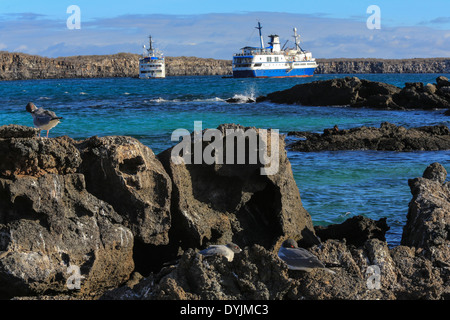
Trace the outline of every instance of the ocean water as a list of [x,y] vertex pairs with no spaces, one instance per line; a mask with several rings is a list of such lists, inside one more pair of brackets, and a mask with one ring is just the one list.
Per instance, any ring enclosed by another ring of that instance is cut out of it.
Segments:
[[[279,129],[282,134],[291,131],[315,131],[320,132],[337,124],[342,129],[364,125],[379,127],[380,123],[386,121],[407,127],[441,124],[449,125],[450,117],[445,116],[443,110],[429,111],[389,111],[340,107],[316,107],[292,105],[279,105],[268,102],[247,104],[229,104],[225,100],[232,97],[255,97],[288,88],[300,83],[343,77],[348,75],[317,75],[312,78],[284,79],[235,79],[216,76],[171,77],[164,79],[141,80],[134,78],[34,80],[7,82],[0,82],[0,125],[15,124],[33,126],[32,118],[24,109],[29,100],[37,105],[53,111],[64,118],[60,124],[50,131],[50,137],[67,135],[75,139],[84,139],[91,136],[126,135],[134,137],[151,148],[156,154],[176,144],[171,141],[171,134],[176,129],[194,130],[194,121],[202,121],[203,128],[214,128],[223,123],[235,123],[247,126]],[[385,217],[390,228],[386,238],[390,246],[399,245],[411,195],[407,180],[420,176],[428,165],[437,161],[450,169],[450,151],[421,152],[342,151],[305,153],[287,151],[304,206],[317,226],[343,222],[354,215],[363,215],[373,219]],[[434,83],[438,74],[365,74],[356,76],[369,80],[387,82],[403,88],[405,82],[417,82]],[[295,138],[287,137],[288,144]]]

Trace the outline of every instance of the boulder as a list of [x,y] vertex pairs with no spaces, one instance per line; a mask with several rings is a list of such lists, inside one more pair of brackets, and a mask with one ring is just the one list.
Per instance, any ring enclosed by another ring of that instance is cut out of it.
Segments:
[[[313,243],[317,242],[313,228],[311,218],[302,205],[298,188],[294,179],[290,164],[285,151],[284,137],[273,131],[273,142],[269,131],[267,144],[269,151],[272,143],[277,143],[279,148],[273,147],[274,161],[278,163],[277,171],[272,174],[262,174],[262,170],[268,167],[259,161],[251,164],[248,158],[249,151],[247,143],[243,152],[246,156],[246,163],[239,164],[233,160],[235,164],[225,161],[208,164],[203,159],[197,164],[192,160],[190,165],[184,162],[176,165],[172,158],[173,147],[163,152],[158,156],[173,181],[172,210],[174,233],[184,248],[202,247],[215,243],[224,243],[233,242],[242,247],[253,244],[259,244],[269,249],[287,236]],[[234,136],[227,134],[227,129],[236,132],[256,132],[260,138],[260,129],[248,128],[237,125],[222,125],[217,129],[221,136],[220,140],[224,147],[223,155],[227,154],[226,141]],[[194,139],[190,140],[192,159],[195,159],[196,148]],[[204,141],[199,150],[205,153],[210,144]],[[239,147],[237,141],[234,147]],[[238,152],[233,152],[235,157]]]
[[81,142],[77,145],[83,161],[80,171],[85,175],[87,190],[97,197],[112,205],[116,212],[120,214],[124,220],[123,224],[132,230],[134,236],[145,244],[160,245],[168,244],[168,234],[171,224],[170,205],[171,187],[171,180],[161,164],[150,148],[146,147],[134,138],[113,136],[115,137],[93,137]]
[[274,92],[257,98],[256,102],[269,101],[277,103],[296,104],[312,106],[337,106],[366,107],[378,109],[431,109],[450,108],[450,92],[446,92],[450,85],[444,76],[436,78],[437,84],[429,84],[425,86],[421,82],[409,83],[405,83],[404,89],[389,84],[361,79],[354,77],[348,77],[328,80],[318,81],[298,85],[286,90]]
[[35,139],[37,130],[29,127],[13,125],[0,127],[0,154],[2,154],[2,158],[0,162],[0,177],[11,178],[17,175],[31,175],[37,177],[50,173],[57,174],[67,174],[76,172],[81,163],[81,158],[79,152],[74,145],[74,141],[68,137],[60,137],[53,139]]
[[448,87],[450,86],[450,82],[448,78],[443,76],[440,76],[436,78],[436,85],[439,90],[442,87]]
[[450,132],[447,126],[443,125],[427,126],[407,129],[404,127],[385,122],[378,128],[365,126],[349,129],[340,130],[335,128],[333,129],[325,129],[323,134],[307,132],[293,132],[287,133],[290,135],[305,138],[294,142],[287,147],[295,151],[307,152],[329,150],[381,150],[390,151],[437,150],[450,150]]
[[[133,236],[130,230],[121,224],[122,219],[108,204],[94,197],[86,191],[84,177],[80,174],[69,174],[65,175],[47,174],[38,178],[26,176],[13,180],[0,178],[0,297],[9,298],[16,296],[41,294],[51,291],[57,293],[79,293],[85,295],[94,295],[109,288],[118,286],[128,278],[134,267],[133,258]],[[77,286],[77,276],[80,282]]]
[[340,224],[332,224],[328,226],[315,226],[315,232],[322,242],[329,239],[337,239],[341,240],[345,239],[347,244],[358,246],[362,246],[368,239],[378,239],[381,241],[386,241],[385,234],[389,229],[389,227],[386,222],[386,218],[382,218],[377,221],[361,216],[357,216],[350,218]]
[[[449,245],[450,219],[450,184],[446,182],[447,172],[443,166],[438,163],[433,163],[425,169],[422,177],[411,179],[408,181],[413,197],[409,205],[406,225],[404,227],[401,243],[403,245],[430,250],[434,247]],[[447,262],[450,262],[450,258],[446,258]]]

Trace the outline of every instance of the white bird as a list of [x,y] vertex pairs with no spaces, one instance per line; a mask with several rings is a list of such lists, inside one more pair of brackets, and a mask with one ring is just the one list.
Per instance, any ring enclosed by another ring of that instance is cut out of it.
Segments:
[[285,262],[290,270],[300,270],[310,272],[312,269],[317,268],[323,269],[328,272],[335,274],[333,270],[326,268],[324,264],[313,254],[307,250],[302,248],[298,248],[297,242],[292,239],[286,239],[282,244],[278,252],[278,257]]
[[212,245],[205,249],[199,252],[201,254],[205,256],[220,255],[225,256],[228,260],[230,263],[234,258],[234,254],[237,253],[241,252],[242,250],[239,246],[233,243],[229,243],[225,245]]
[[[55,113],[51,111],[42,108],[38,108],[31,102],[29,102],[26,107],[26,110],[32,114],[33,120],[34,125],[41,130],[47,130],[47,137],[48,139],[49,130],[56,126],[60,121],[61,117],[57,117]],[[39,131],[39,138],[41,134],[41,131]]]

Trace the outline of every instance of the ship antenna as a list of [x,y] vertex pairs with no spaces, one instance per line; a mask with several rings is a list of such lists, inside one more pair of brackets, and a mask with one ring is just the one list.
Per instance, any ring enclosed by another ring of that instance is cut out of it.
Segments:
[[262,28],[262,27],[259,21],[258,22],[258,27],[256,27],[259,31],[260,41],[261,49],[264,49],[264,43],[261,30]]

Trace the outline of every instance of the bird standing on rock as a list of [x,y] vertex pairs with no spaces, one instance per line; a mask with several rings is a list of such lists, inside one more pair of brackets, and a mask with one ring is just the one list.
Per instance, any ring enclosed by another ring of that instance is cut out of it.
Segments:
[[199,252],[201,254],[205,256],[220,255],[225,256],[228,260],[230,263],[234,258],[234,254],[237,253],[241,252],[242,250],[239,246],[233,243],[229,243],[225,245],[212,245],[205,249]]
[[[41,130],[47,130],[47,137],[48,139],[49,130],[56,126],[60,121],[63,117],[57,117],[55,113],[51,111],[42,108],[38,108],[31,102],[29,102],[26,107],[26,110],[32,114],[33,118],[33,122],[36,127]],[[39,131],[39,138],[41,134],[41,131]]]
[[326,268],[324,264],[313,254],[307,250],[302,248],[299,248],[296,241],[292,239],[288,239],[283,242],[281,247],[278,252],[278,257],[285,262],[290,270],[300,270],[308,272],[315,268],[319,268],[331,273],[335,274],[335,272],[330,269]]

